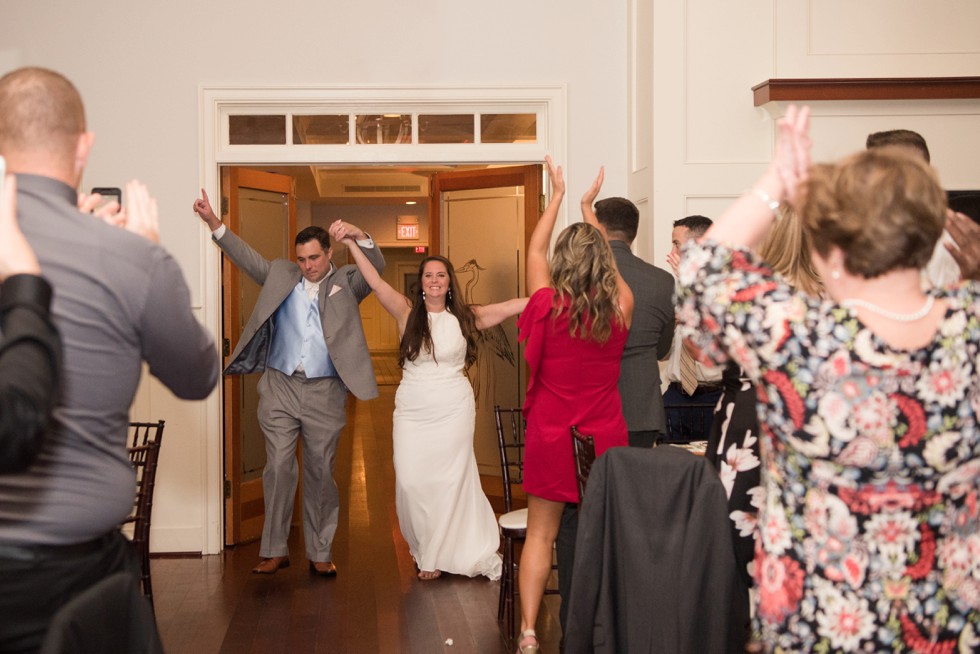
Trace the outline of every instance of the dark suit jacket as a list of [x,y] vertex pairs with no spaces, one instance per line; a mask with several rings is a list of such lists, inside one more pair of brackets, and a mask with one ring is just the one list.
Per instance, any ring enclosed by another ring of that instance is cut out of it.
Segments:
[[590,472],[586,493],[580,512],[565,647],[565,654],[617,654],[660,652],[675,654],[707,654],[744,651],[744,638],[739,629],[736,588],[736,564],[731,539],[725,490],[713,466],[703,458],[671,445],[652,448],[613,447],[597,459]]
[[633,254],[625,241],[611,241],[610,245],[619,271],[634,295],[634,309],[631,326],[622,359],[619,386],[624,415],[629,431],[666,431],[659,365],[658,361],[669,354],[674,330],[674,278],[666,271],[649,264]]
[[41,448],[52,410],[57,400],[61,366],[61,340],[51,321],[49,306],[52,294],[51,286],[42,277],[27,274],[9,276],[0,286],[0,420],[0,473],[24,471],[34,460]]
[[[370,292],[370,288],[355,266],[347,265],[337,269],[332,269],[319,285],[319,305],[323,334],[332,360],[342,381],[356,397],[367,400],[378,396],[377,385],[363,331],[358,305]],[[241,374],[265,370],[271,338],[271,317],[303,276],[296,263],[283,259],[268,261],[229,229],[220,240],[214,240],[222,250],[241,270],[262,287],[254,307],[224,374]],[[379,272],[383,270],[384,260],[379,248],[364,248],[364,253]]]

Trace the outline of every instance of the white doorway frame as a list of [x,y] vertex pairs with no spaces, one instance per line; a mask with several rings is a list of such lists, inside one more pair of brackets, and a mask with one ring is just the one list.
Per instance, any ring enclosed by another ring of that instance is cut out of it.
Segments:
[[[220,200],[220,167],[228,165],[264,165],[326,164],[343,165],[482,164],[518,164],[541,163],[549,153],[557,163],[565,162],[567,149],[566,90],[565,85],[515,86],[362,86],[235,87],[231,86],[200,86],[199,91],[199,141],[201,145],[199,181],[216,203]],[[481,113],[536,113],[536,140],[532,143],[487,144],[385,144],[321,145],[292,144],[290,122],[292,115],[343,114]],[[221,383],[206,403],[206,435],[202,455],[204,459],[205,555],[221,552],[224,540],[223,457],[223,393]],[[287,115],[287,143],[283,145],[230,145],[229,140],[229,115]],[[221,341],[221,282],[220,255],[202,228],[201,253],[202,316],[206,327]],[[559,228],[568,225],[567,202],[559,215]]]

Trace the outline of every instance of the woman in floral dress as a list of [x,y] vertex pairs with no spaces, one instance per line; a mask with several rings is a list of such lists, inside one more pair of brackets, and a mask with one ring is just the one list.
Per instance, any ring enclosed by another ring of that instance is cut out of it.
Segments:
[[[765,501],[759,515],[760,538],[754,567],[759,596],[756,617],[764,646],[771,652],[966,652],[980,649],[980,435],[977,424],[980,390],[976,368],[980,351],[980,298],[975,284],[924,293],[918,271],[928,261],[945,219],[945,196],[931,168],[898,151],[861,152],[835,165],[809,166],[808,110],[791,107],[780,123],[776,154],[768,172],[714,224],[702,243],[687,247],[679,270],[680,316],[686,333],[714,360],[734,359],[759,388],[760,447]],[[813,239],[814,263],[829,299],[823,301],[794,291],[752,254],[784,200],[796,207]]]

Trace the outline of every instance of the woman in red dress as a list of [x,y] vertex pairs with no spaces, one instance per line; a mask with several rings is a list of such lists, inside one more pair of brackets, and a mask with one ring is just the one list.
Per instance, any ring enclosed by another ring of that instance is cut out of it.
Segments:
[[[550,158],[546,158],[553,198],[539,220],[529,242],[527,258],[527,288],[531,298],[518,323],[531,375],[523,411],[527,422],[524,468],[524,487],[528,500],[528,522],[519,575],[522,617],[519,654],[536,654],[539,650],[534,628],[541,600],[551,570],[552,552],[565,502],[578,502],[570,426],[594,436],[597,456],[612,446],[627,446],[627,431],[617,386],[621,358],[633,310],[633,295],[618,273],[610,249],[591,211],[583,212],[587,222],[572,224],[559,235],[550,262],[547,251],[565,188],[561,166],[556,168]],[[585,197],[590,207],[602,181],[602,171]]]

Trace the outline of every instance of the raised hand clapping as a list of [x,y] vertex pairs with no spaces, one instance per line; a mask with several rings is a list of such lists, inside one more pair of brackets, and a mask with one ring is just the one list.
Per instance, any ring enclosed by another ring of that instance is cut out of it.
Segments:
[[40,268],[34,252],[26,240],[18,225],[16,218],[16,178],[12,175],[7,175],[2,186],[3,190],[0,196],[0,282],[10,275],[19,274],[40,274]]

